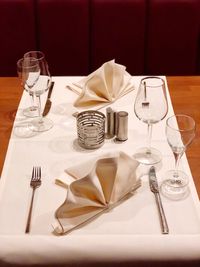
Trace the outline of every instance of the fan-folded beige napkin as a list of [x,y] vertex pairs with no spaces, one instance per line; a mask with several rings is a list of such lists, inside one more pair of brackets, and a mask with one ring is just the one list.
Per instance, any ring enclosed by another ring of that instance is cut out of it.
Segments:
[[77,228],[82,226],[106,211],[116,206],[126,199],[133,195],[133,193],[141,184],[140,180],[136,175],[136,170],[138,166],[138,162],[123,152],[116,152],[113,154],[108,154],[97,157],[95,160],[89,161],[78,166],[66,170],[75,180],[69,185],[66,199],[62,205],[56,210],[55,215],[58,221],[58,226],[55,227],[54,232],[56,234],[66,234]]
[[76,107],[88,108],[93,107],[97,105],[105,105],[113,102],[134,89],[134,87],[131,82],[132,76],[126,71],[126,67],[122,65],[116,63],[112,60],[105,63],[99,68],[88,76],[77,83],[73,83],[72,85],[68,86],[72,91],[76,92],[79,96],[73,105]]

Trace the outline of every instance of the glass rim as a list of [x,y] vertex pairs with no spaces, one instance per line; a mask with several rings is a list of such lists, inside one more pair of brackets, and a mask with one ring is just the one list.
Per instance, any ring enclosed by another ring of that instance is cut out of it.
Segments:
[[[171,116],[166,120],[166,126],[176,131],[181,132],[187,132],[192,131],[196,129],[196,123],[194,119],[190,116],[185,114],[175,114]],[[194,125],[190,127],[192,128],[186,129],[180,129],[178,126],[178,123],[177,118],[180,117],[184,117],[188,119],[190,119],[193,124]],[[171,118],[176,118],[177,126],[177,127],[171,126],[169,122]]]
[[30,54],[34,53],[39,55],[40,54],[42,55],[39,57],[30,56],[36,58],[38,60],[42,60],[46,57],[45,56],[44,52],[37,50],[32,50],[27,52],[26,52],[23,57],[26,58],[27,57],[31,57],[27,54]]
[[165,85],[165,83],[164,79],[158,76],[147,76],[141,79],[141,82],[144,86],[144,82],[145,80],[156,79],[161,81],[161,84],[157,85],[148,85],[146,84],[147,87],[157,87]]

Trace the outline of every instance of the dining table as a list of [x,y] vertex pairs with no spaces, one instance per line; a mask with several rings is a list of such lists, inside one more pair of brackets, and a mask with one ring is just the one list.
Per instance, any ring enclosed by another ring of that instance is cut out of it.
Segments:
[[[163,204],[169,224],[170,231],[168,235],[162,235],[155,199],[149,188],[146,166],[143,167],[142,185],[134,196],[129,200],[84,226],[66,235],[58,236],[51,233],[57,221],[54,216],[56,210],[66,199],[66,189],[60,187],[54,183],[57,178],[66,179],[65,169],[77,163],[111,150],[124,151],[132,155],[135,149],[142,144],[141,135],[143,139],[147,136],[146,125],[136,118],[133,106],[139,82],[143,76],[132,76],[136,87],[131,93],[118,100],[111,106],[116,110],[128,110],[129,122],[128,140],[122,143],[106,140],[102,148],[90,151],[77,146],[76,119],[74,115],[77,111],[73,104],[78,95],[68,89],[70,84],[81,79],[82,77],[53,76],[54,86],[51,98],[52,106],[47,116],[52,119],[54,125],[52,129],[43,133],[34,133],[27,131],[27,124],[30,120],[23,117],[22,110],[29,105],[30,98],[24,90],[18,77],[0,77],[0,84],[0,226],[0,266],[44,266],[157,266],[189,266],[200,266],[200,153],[200,76],[161,76],[166,80],[169,109],[167,116],[153,128],[152,143],[160,149],[163,155],[163,161],[157,165],[157,175],[160,183],[169,167],[174,167],[174,158],[165,137],[165,125],[167,117],[174,114],[186,114],[194,118],[196,125],[196,136],[181,159],[180,167],[188,173],[190,181],[190,192],[188,198],[178,201],[170,200],[162,196]],[[31,197],[31,190],[28,186],[33,165],[40,165],[42,169],[42,185],[38,190],[34,204],[33,223],[30,233],[25,235],[24,231]],[[42,104],[45,105],[47,91],[42,97]],[[106,114],[105,107],[100,110]]]

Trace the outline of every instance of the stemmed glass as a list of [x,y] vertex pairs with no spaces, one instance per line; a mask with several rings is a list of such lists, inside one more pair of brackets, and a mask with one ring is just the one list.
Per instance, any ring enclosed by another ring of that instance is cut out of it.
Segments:
[[46,61],[44,53],[40,51],[31,51],[24,54],[24,59],[31,58],[35,58],[35,60],[39,66],[40,70],[40,75],[38,80],[36,84],[31,88],[30,89],[31,93],[36,96],[38,103],[38,113],[39,117],[31,122],[30,127],[30,129],[37,132],[41,132],[46,131],[53,127],[53,122],[49,119],[47,117],[43,117],[42,115],[41,108],[41,100],[40,96],[46,92],[49,88],[51,84],[51,76],[49,72],[48,65]]
[[175,169],[169,171],[165,174],[165,178],[161,186],[161,190],[164,195],[172,199],[177,200],[186,196],[187,192],[188,178],[187,174],[182,171],[178,170],[180,160],[182,156],[195,137],[195,122],[193,118],[189,116],[181,114],[180,114],[169,117],[166,122],[166,133],[167,141],[173,152],[175,160]]
[[156,149],[151,147],[152,128],[153,124],[157,123],[163,119],[166,115],[168,111],[168,105],[167,101],[165,83],[163,79],[159,77],[154,77],[146,77],[142,79],[140,83],[138,92],[135,100],[134,107],[134,111],[136,115],[140,120],[148,125],[148,142],[147,147],[140,148],[133,156],[137,160],[141,163],[153,165],[161,161],[162,157],[161,152]]
[[[34,96],[31,92],[30,88],[33,87],[39,78],[39,67],[37,63],[35,62],[34,58],[30,57],[29,59],[24,60],[24,58],[22,58],[17,61],[17,70],[18,76],[21,80],[21,84],[25,90],[29,93],[31,101],[31,106],[23,110],[23,114],[27,117],[31,117],[30,118],[38,116],[38,111],[37,106],[34,105]],[[30,75],[31,77],[31,82],[30,79]]]

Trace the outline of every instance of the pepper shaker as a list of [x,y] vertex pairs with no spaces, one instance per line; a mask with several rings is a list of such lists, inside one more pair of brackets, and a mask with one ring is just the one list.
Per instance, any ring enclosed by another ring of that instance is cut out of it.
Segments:
[[122,142],[127,140],[128,138],[128,113],[125,111],[119,111],[117,114],[117,128],[116,139],[117,141],[121,141]]

